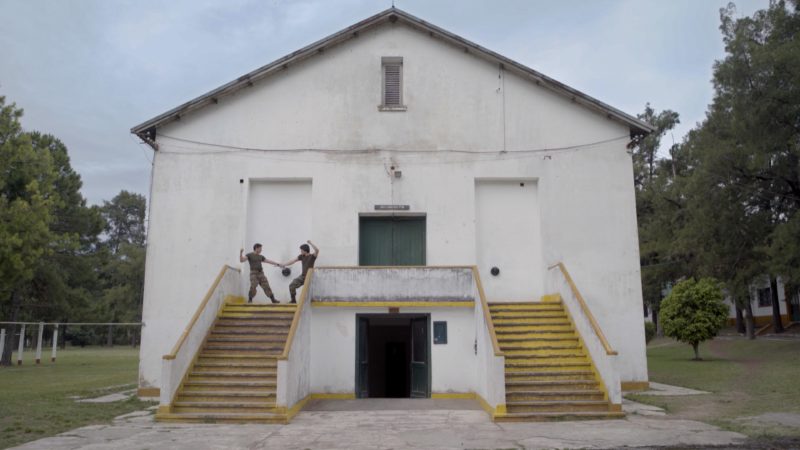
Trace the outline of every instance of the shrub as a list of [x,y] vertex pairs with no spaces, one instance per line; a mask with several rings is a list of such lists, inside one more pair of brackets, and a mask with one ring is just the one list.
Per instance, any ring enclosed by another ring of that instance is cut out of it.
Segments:
[[678,340],[689,344],[693,347],[695,354],[695,360],[700,360],[698,348],[700,342],[713,338],[726,323],[729,308],[723,302],[723,293],[717,281],[711,278],[706,278],[696,281],[692,278],[676,284],[669,295],[661,302],[660,318],[665,334]]
[[644,324],[645,336],[646,344],[650,342],[655,336],[656,332],[656,327],[654,323],[652,322],[646,321]]

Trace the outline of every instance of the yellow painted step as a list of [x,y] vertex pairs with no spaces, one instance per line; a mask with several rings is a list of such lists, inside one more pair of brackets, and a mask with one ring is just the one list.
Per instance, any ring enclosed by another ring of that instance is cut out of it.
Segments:
[[235,312],[224,311],[220,314],[220,318],[229,318],[252,319],[260,319],[264,320],[271,319],[293,320],[293,313],[269,313],[247,312]]
[[234,373],[230,372],[196,372],[194,371],[189,373],[188,380],[194,382],[198,381],[219,382],[276,382],[277,378],[277,373],[260,373],[238,372]]
[[578,380],[589,382],[594,381],[594,373],[590,370],[571,370],[551,371],[539,370],[535,371],[525,370],[512,371],[506,370],[505,377],[506,382],[512,381],[555,381]]
[[506,355],[506,371],[515,366],[531,367],[536,365],[547,364],[574,363],[589,363],[585,355],[578,356],[563,356],[561,355],[549,357],[530,357],[522,356]]
[[500,341],[499,344],[503,351],[520,350],[558,350],[569,349],[577,351],[580,351],[582,347],[580,345],[577,341]]
[[505,354],[506,358],[557,358],[580,357],[586,357],[582,348],[546,348],[545,349],[531,348],[520,349],[516,348],[505,350],[501,345],[501,349]]
[[234,402],[274,403],[276,398],[276,392],[233,391],[195,391],[193,392],[180,392],[175,400],[180,401],[196,401],[215,402],[213,401]]
[[242,305],[226,305],[224,308],[225,311],[265,311],[269,312],[278,311],[288,311],[293,312],[297,309],[296,305],[290,304],[246,304]]
[[494,420],[497,422],[538,422],[561,421],[595,420],[616,419],[621,419],[625,417],[625,414],[621,412],[597,411],[593,412],[538,412],[508,413],[495,416]]
[[604,401],[605,397],[602,391],[595,389],[593,390],[570,390],[548,391],[516,391],[507,393],[506,402],[545,401],[561,401],[565,400],[574,401]]
[[250,414],[255,413],[276,413],[275,404],[271,402],[260,403],[244,402],[235,403],[223,402],[205,402],[190,401],[186,402],[175,402],[172,406],[172,413],[246,413]]
[[237,391],[249,390],[255,392],[261,392],[265,391],[274,392],[276,387],[276,382],[272,381],[263,381],[255,382],[239,381],[235,382],[231,381],[193,381],[189,380],[184,383],[183,388],[183,392],[213,391],[217,392],[224,391]]
[[506,393],[525,391],[555,391],[578,390],[586,391],[598,389],[598,383],[593,380],[559,380],[555,381],[506,381]]
[[493,324],[515,323],[526,324],[530,323],[535,324],[558,324],[569,325],[571,324],[566,316],[550,316],[522,315],[518,316],[504,315],[504,316],[493,318]]
[[286,424],[288,421],[285,414],[269,413],[166,413],[168,414],[160,413],[155,415],[157,421],[168,422],[195,423],[265,423]]
[[560,361],[555,361],[548,359],[534,359],[530,360],[518,358],[510,360],[507,359],[505,367],[506,373],[513,372],[538,371],[543,372],[559,372],[582,371],[591,371],[591,365],[587,358],[580,358],[575,361],[568,362]]
[[563,309],[561,302],[550,302],[546,303],[540,302],[515,303],[509,302],[507,303],[489,303],[490,312],[508,310],[556,310]]
[[575,400],[573,401],[524,401],[506,402],[506,408],[509,413],[522,412],[607,412],[609,409],[608,403],[604,401],[590,401]]

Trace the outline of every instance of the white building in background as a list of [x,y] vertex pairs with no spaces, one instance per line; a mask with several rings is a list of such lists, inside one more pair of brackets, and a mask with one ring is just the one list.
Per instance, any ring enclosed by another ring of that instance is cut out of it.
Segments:
[[[447,322],[447,343],[431,345],[427,394],[476,392],[494,406],[491,383],[503,383],[501,375],[489,369],[487,320],[479,306],[481,282],[488,302],[537,302],[549,294],[573,295],[556,263],[566,266],[609,346],[618,353],[606,364],[591,355],[613,381],[609,395],[619,402],[619,389],[646,386],[647,376],[632,163],[628,145],[634,137],[653,131],[650,125],[529,68],[399,10],[392,8],[284,57],[131,129],[154,148],[139,387],[144,396],[163,388],[162,357],[174,348],[224,264],[239,268],[238,250],[262,242],[266,258],[285,261],[298,255],[298,246],[310,238],[321,249],[305,312],[309,325],[293,345],[302,347],[309,378],[290,388],[302,393],[352,394],[357,391],[356,348],[358,317],[400,326],[422,316],[430,339],[433,335],[430,322]],[[288,301],[288,284],[300,267],[288,277],[269,265],[265,272],[279,300]],[[246,296],[248,279],[246,266],[227,294]],[[588,327],[581,335],[589,349],[602,340]],[[575,321],[587,311],[569,311]],[[415,269],[390,268],[404,265],[427,266]],[[260,290],[255,302],[267,302]],[[358,269],[378,265],[387,269]]]

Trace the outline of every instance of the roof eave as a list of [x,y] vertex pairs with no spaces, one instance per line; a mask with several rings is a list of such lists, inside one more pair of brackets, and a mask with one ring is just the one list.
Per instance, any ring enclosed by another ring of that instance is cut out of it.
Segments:
[[[535,70],[416,17],[404,11],[392,7],[381,12],[252,71],[236,79],[151,119],[133,127],[130,131],[140,137],[153,133],[156,128],[181,119],[184,115],[216,102],[221,98],[253,85],[257,81],[273,74],[325,50],[326,47],[331,47],[355,37],[362,31],[387,21],[396,21],[400,19],[412,26],[429,33],[431,37],[440,38],[484,58],[498,63],[533,81],[537,84],[568,97],[573,101],[600,112],[610,119],[619,121],[629,126],[632,135],[648,134],[655,131],[654,127],[603,102],[553,79]],[[142,138],[152,146],[156,140],[150,140]]]

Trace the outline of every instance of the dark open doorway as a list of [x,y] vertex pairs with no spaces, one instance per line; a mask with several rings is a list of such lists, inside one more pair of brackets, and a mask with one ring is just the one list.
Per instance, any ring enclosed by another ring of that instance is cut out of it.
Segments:
[[357,330],[356,393],[359,398],[409,398],[430,397],[430,339],[429,335],[430,317],[426,314],[364,314],[357,316],[358,325]]

